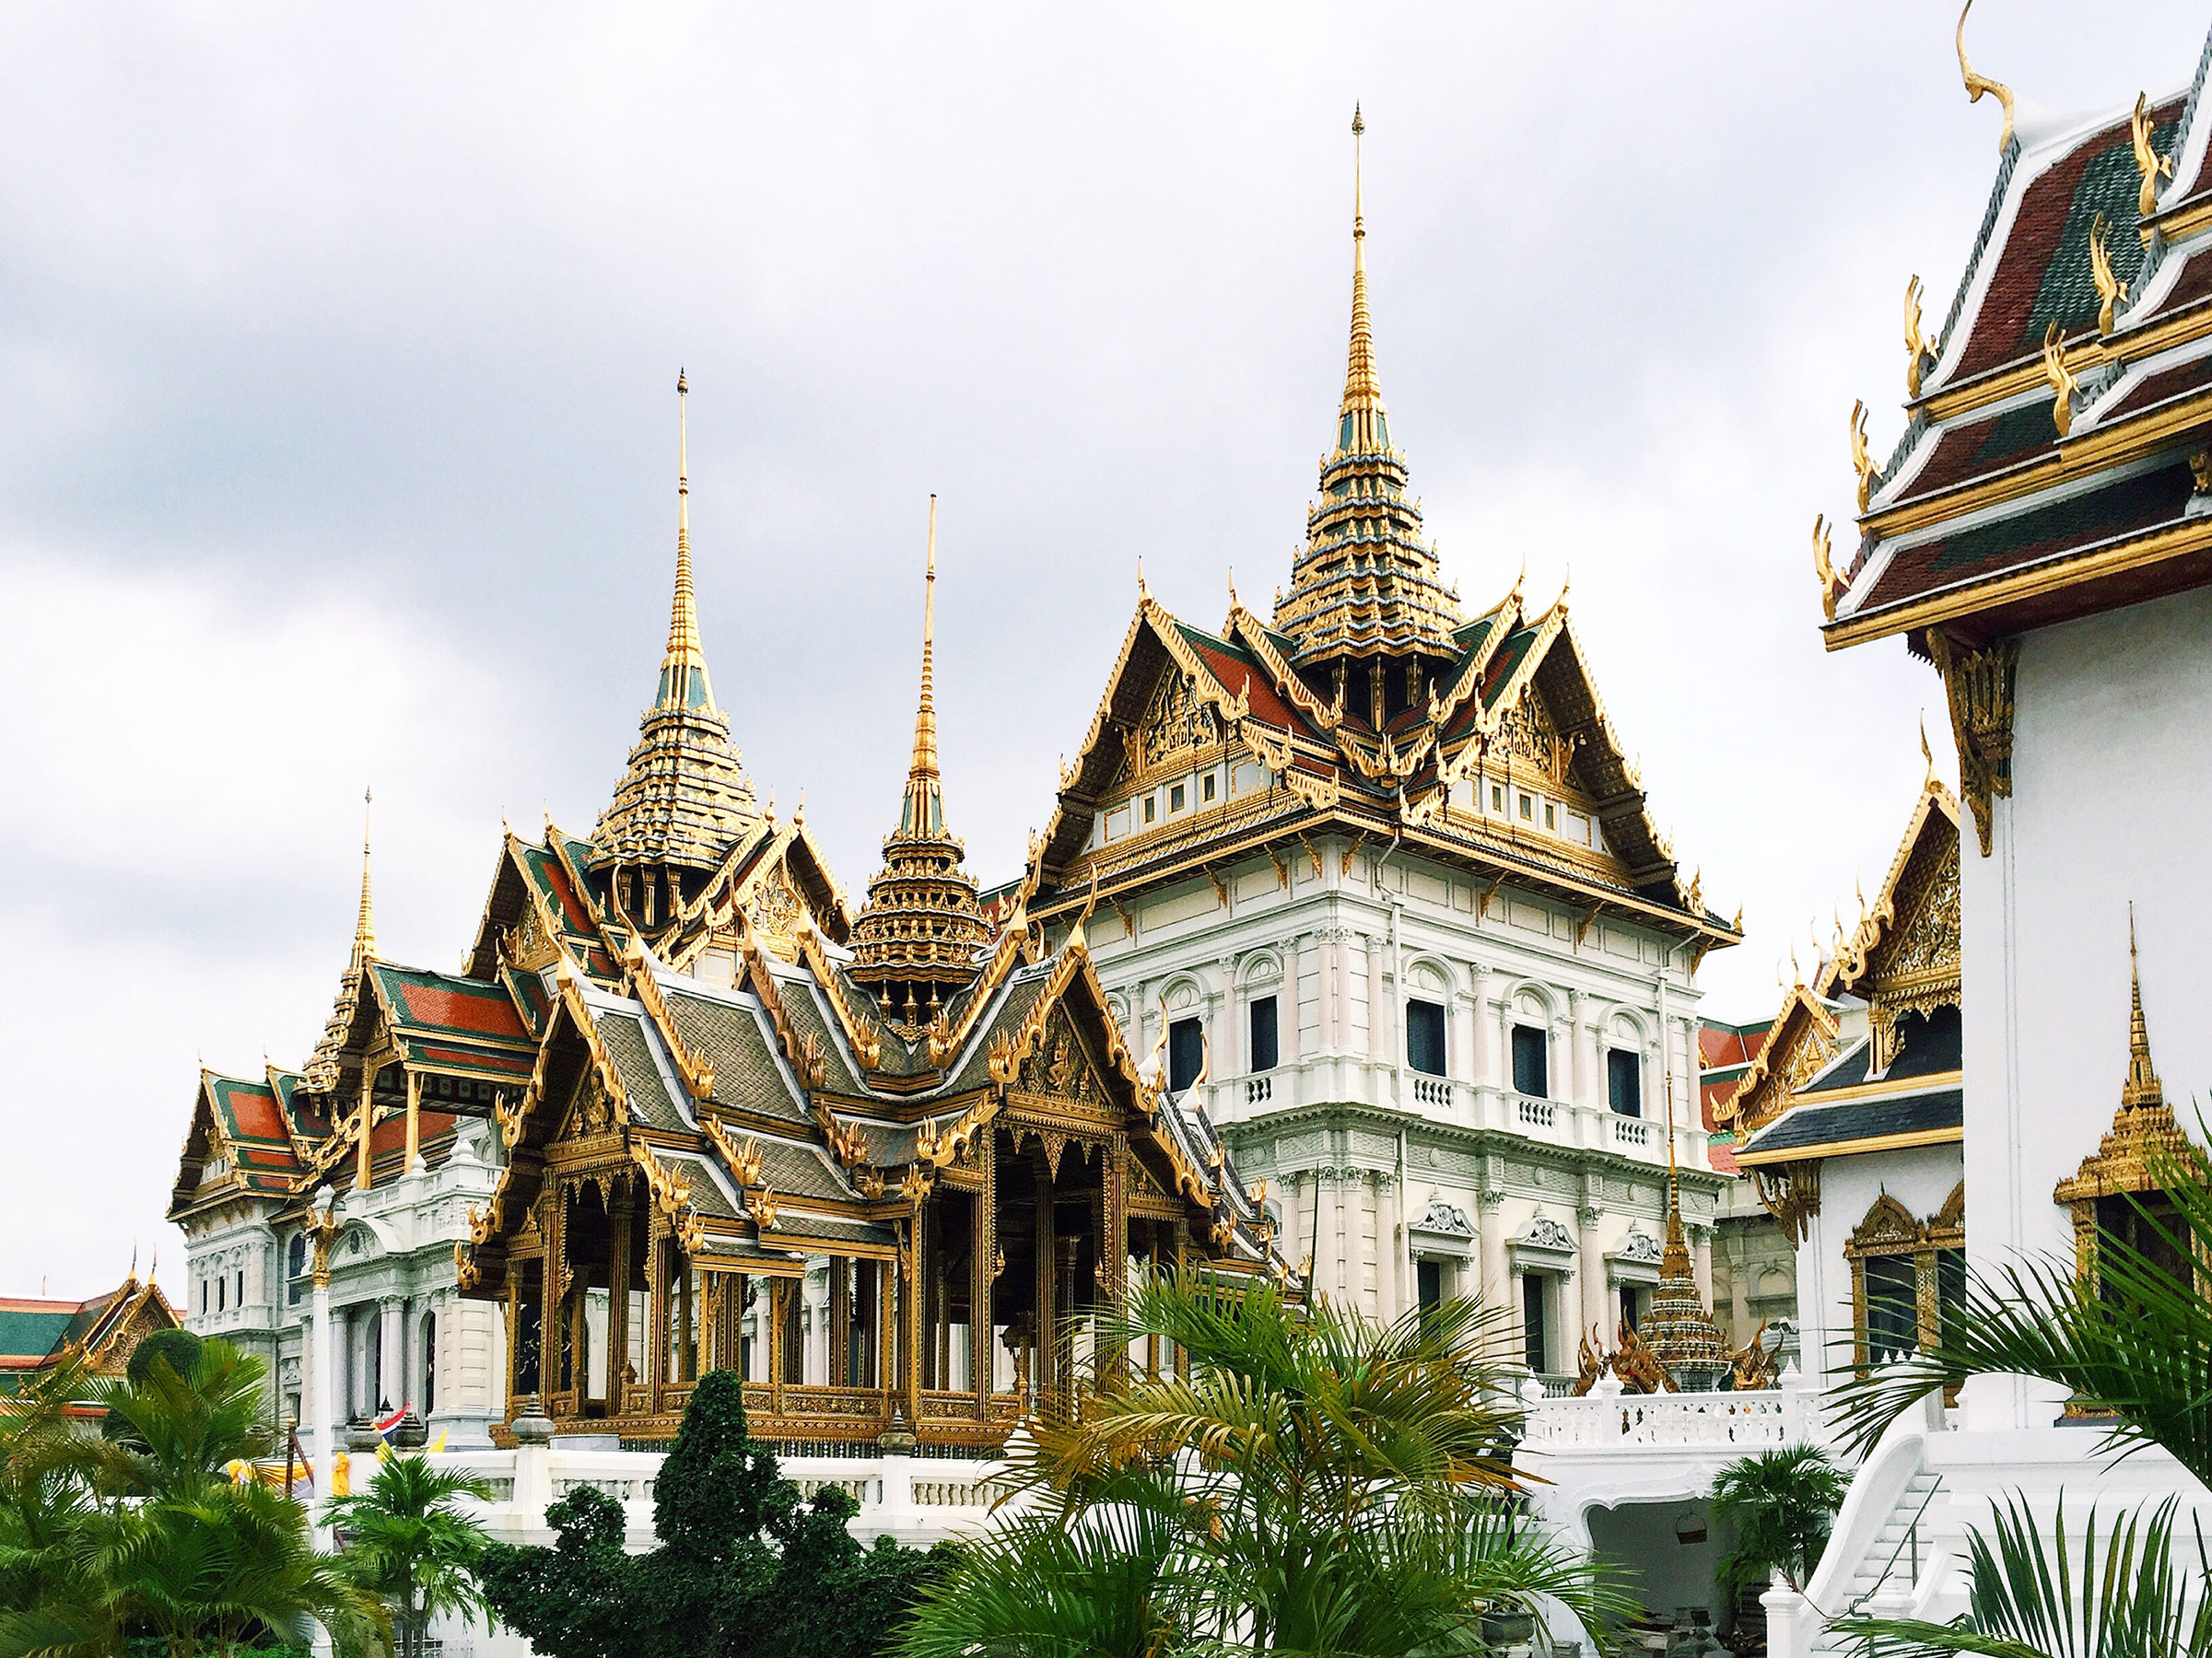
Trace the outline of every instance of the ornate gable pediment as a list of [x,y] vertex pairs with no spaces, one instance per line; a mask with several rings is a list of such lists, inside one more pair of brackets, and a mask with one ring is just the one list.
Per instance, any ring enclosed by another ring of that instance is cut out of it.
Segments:
[[1535,775],[1557,788],[1568,787],[1576,743],[1562,736],[1551,714],[1532,683],[1524,683],[1518,697],[1500,716],[1486,758],[1510,764],[1517,775]]
[[1733,1125],[1739,1136],[1749,1137],[1781,1115],[1793,1096],[1836,1054],[1838,1029],[1835,1022],[1806,986],[1798,985],[1777,1015],[1772,1035],[1745,1075],[1734,1098],[1715,1112],[1722,1126]]
[[1064,1009],[1056,1009],[1048,1022],[1042,1043],[1022,1061],[1013,1087],[1023,1093],[1064,1099],[1093,1109],[1102,1108],[1108,1097],[1104,1083]]
[[1172,662],[1164,671],[1144,713],[1127,743],[1118,780],[1135,781],[1157,773],[1188,769],[1200,751],[1219,744],[1223,740],[1221,721],[1213,706],[1199,697],[1195,680]]

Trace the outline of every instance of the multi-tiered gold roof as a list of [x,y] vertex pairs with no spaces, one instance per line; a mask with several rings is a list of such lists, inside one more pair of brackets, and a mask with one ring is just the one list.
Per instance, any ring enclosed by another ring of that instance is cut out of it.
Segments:
[[911,1027],[925,1023],[981,971],[978,952],[990,936],[978,906],[977,882],[962,870],[965,844],[946,830],[933,701],[934,496],[930,504],[921,674],[912,755],[899,826],[884,843],[884,867],[869,884],[867,906],[853,924],[851,978],[872,990],[887,1017]]
[[1273,625],[1294,642],[1293,662],[1303,669],[1336,659],[1454,654],[1453,632],[1461,623],[1455,594],[1440,581],[1435,551],[1422,539],[1420,503],[1408,495],[1405,458],[1393,448],[1377,373],[1364,263],[1364,225],[1357,155],[1363,123],[1355,108],[1355,197],[1352,302],[1348,363],[1336,445],[1320,467],[1320,500],[1308,509],[1308,543],[1294,564],[1291,590],[1278,601]]
[[655,703],[642,717],[640,739],[630,753],[627,767],[591,837],[589,869],[673,867],[699,870],[716,870],[734,846],[759,827],[763,820],[725,716],[714,700],[700,639],[693,587],[688,531],[688,489],[684,411],[688,384],[679,373],[679,519],[675,586],[670,628]]

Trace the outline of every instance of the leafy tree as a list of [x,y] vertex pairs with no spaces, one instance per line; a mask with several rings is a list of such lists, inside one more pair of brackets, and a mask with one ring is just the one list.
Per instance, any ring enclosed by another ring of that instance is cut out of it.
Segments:
[[1736,1541],[1719,1563],[1720,1583],[1731,1594],[1763,1585],[1777,1570],[1793,1589],[1802,1590],[1824,1550],[1833,1519],[1848,1489],[1849,1478],[1819,1446],[1796,1445],[1766,1449],[1727,1464],[1715,1474],[1707,1497],[1714,1516],[1730,1525]]
[[[257,1421],[263,1366],[225,1341],[210,1340],[193,1347],[167,1343],[131,1378],[90,1379],[76,1372],[38,1384],[25,1408],[0,1421],[0,1514],[1,1658],[85,1658],[152,1645],[169,1658],[233,1652],[292,1633],[310,1617],[322,1621],[342,1658],[388,1650],[390,1628],[380,1605],[311,1548],[306,1513],[296,1501],[264,1486],[232,1482],[226,1465],[266,1448],[268,1430]],[[71,1399],[88,1400],[108,1412],[100,1436],[56,1430]]]
[[[1106,1658],[1241,1651],[1317,1654],[1452,1653],[1482,1651],[1485,1617],[1534,1611],[1539,1594],[1555,1594],[1600,1630],[1626,1606],[1603,1576],[1516,1524],[1519,1494],[1508,1451],[1520,1411],[1491,1351],[1497,1321],[1469,1302],[1426,1309],[1386,1326],[1326,1302],[1309,1311],[1286,1303],[1265,1283],[1227,1298],[1199,1275],[1141,1279],[1098,1332],[1099,1362],[1073,1418],[1043,1421],[1012,1477],[1035,1501],[1027,1516],[964,1545],[954,1571],[930,1587],[905,1639],[906,1658]],[[1142,1337],[1158,1337],[1188,1354],[1189,1375],[1135,1373],[1118,1357]]]
[[485,1608],[474,1570],[486,1540],[481,1524],[457,1505],[462,1498],[488,1498],[488,1488],[469,1475],[436,1469],[426,1456],[384,1454],[369,1486],[335,1501],[329,1512],[329,1522],[339,1528],[345,1545],[339,1560],[349,1577],[392,1607],[401,1652],[407,1658],[421,1652],[430,1621],[440,1616],[456,1614],[472,1618]]
[[487,1545],[478,1568],[485,1598],[500,1619],[549,1658],[720,1658],[771,1652],[777,1658],[867,1658],[884,1649],[889,1629],[912,1601],[930,1557],[883,1541],[865,1550],[845,1528],[857,1505],[843,1490],[827,1487],[809,1501],[780,1474],[773,1451],[749,1438],[739,1376],[718,1370],[699,1381],[656,1485],[657,1547],[639,1557],[626,1554],[621,1505],[593,1489],[579,1489],[546,1511],[557,1539],[552,1548]]

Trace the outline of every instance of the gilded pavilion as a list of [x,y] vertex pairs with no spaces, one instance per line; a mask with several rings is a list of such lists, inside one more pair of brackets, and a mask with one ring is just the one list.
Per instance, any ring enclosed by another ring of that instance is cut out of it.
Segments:
[[[788,1443],[875,1442],[994,1447],[1026,1410],[1065,1400],[1092,1353],[1091,1319],[1118,1297],[1131,1269],[1202,1263],[1230,1288],[1263,1274],[1290,1283],[1264,1214],[1204,1119],[1131,1049],[1110,1013],[1080,921],[1048,952],[1018,888],[987,922],[946,814],[933,706],[933,508],[914,753],[881,870],[857,912],[831,875],[803,819],[760,807],[711,684],[693,599],[687,474],[680,438],[675,591],[656,695],[614,796],[590,835],[505,834],[472,947],[457,975],[400,966],[377,952],[366,870],[356,940],[323,1040],[300,1071],[205,1080],[171,1211],[192,1232],[247,1206],[297,1264],[310,1195],[329,1185],[345,1218],[455,1167],[480,1171],[450,1264],[458,1296],[501,1316],[492,1438],[532,1400],[559,1429],[649,1442],[673,1433],[693,1384],[712,1368],[742,1371],[755,1433]],[[408,1300],[396,1336],[372,1317],[369,1386],[342,1383],[340,1408],[413,1403],[440,1360],[437,1332],[417,1335]],[[369,1223],[359,1248],[371,1256],[388,1239]]]

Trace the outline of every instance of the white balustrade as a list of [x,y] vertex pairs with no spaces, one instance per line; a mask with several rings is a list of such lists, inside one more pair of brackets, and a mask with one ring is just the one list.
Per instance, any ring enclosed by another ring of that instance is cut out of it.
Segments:
[[1761,1447],[1824,1441],[1816,1391],[1798,1387],[1758,1391],[1548,1397],[1529,1404],[1523,1442],[1530,1451],[1609,1450],[1630,1446],[1677,1447],[1718,1446]]
[[1517,1119],[1524,1127],[1550,1129],[1556,1126],[1558,1107],[1554,1103],[1527,1097],[1522,1097],[1517,1100]]
[[1648,1147],[1652,1138],[1651,1125],[1642,1120],[1616,1115],[1611,1119],[1611,1132],[1613,1142],[1617,1147],[1640,1149]]

